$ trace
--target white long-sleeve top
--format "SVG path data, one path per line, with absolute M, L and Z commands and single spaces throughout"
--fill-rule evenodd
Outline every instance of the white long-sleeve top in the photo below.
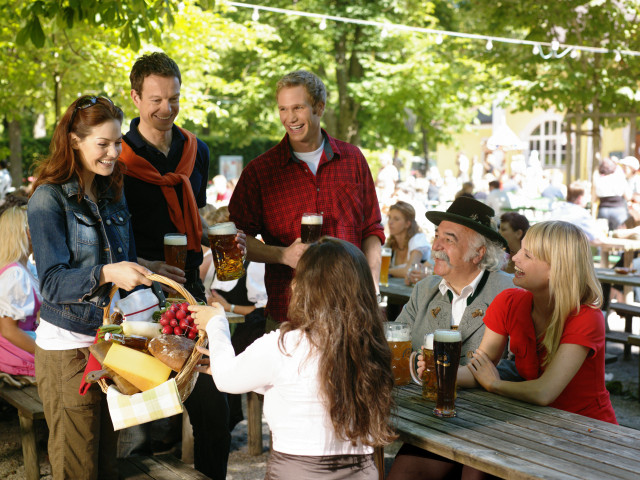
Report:
M 264 395 L 264 414 L 272 433 L 274 450 L 285 454 L 315 456 L 369 454 L 373 453 L 373 448 L 359 444 L 353 447 L 350 441 L 344 441 L 337 438 L 328 413 L 319 395 L 317 356 L 309 354 L 311 346 L 306 337 L 298 331 L 288 332 L 284 339 L 285 355 L 278 346 L 279 330 L 265 335 L 257 340 L 236 357 L 231 343 L 228 323 L 224 316 L 213 316 L 205 329 L 209 338 L 212 376 L 219 390 L 236 394 L 253 391 Z

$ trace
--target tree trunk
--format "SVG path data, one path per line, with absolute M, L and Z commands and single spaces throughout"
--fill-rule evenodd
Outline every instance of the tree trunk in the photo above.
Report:
M 60 76 L 58 72 L 54 72 L 53 76 L 54 82 L 54 108 L 56 120 L 56 124 L 58 123 L 62 115 L 61 110 L 61 93 Z
M 429 167 L 429 152 L 428 133 L 427 129 L 422 126 L 421 127 L 421 136 L 422 152 L 424 156 L 425 160 L 425 172 L 428 171 Z
M 12 184 L 15 188 L 19 188 L 22 184 L 23 173 L 22 164 L 22 156 L 21 133 L 20 122 L 17 118 L 12 120 L 8 121 L 9 131 L 10 161 L 10 171 L 12 178 Z
M 357 144 L 359 141 L 359 126 L 357 120 L 357 115 L 359 110 L 359 106 L 349 94 L 348 87 L 349 82 L 362 76 L 362 67 L 359 62 L 357 55 L 354 51 L 349 52 L 350 56 L 348 59 L 348 35 L 346 31 L 343 32 L 334 44 L 336 64 L 336 82 L 338 90 L 338 99 L 339 109 L 336 120 L 336 129 L 333 135 L 337 138 L 344 141 Z M 361 28 L 356 26 L 354 34 L 353 44 L 358 45 L 361 34 Z

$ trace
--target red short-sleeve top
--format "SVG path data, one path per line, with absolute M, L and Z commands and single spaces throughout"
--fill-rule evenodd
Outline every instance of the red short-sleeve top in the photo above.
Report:
M 588 355 L 580 369 L 558 397 L 550 406 L 567 411 L 612 423 L 617 423 L 615 415 L 604 380 L 605 324 L 602 312 L 598 309 L 583 305 L 578 313 L 569 316 L 566 320 L 560 343 L 583 345 L 589 349 Z M 531 292 L 521 289 L 507 289 L 497 296 L 487 310 L 484 320 L 485 325 L 494 332 L 509 337 L 509 348 L 515 357 L 516 370 L 526 380 L 533 380 L 540 377 L 544 371 L 542 363 L 546 351 L 536 340 L 535 331 L 531 314 L 533 297 Z

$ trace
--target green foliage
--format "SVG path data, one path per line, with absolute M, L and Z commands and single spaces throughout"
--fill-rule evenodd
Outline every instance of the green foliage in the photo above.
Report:
M 622 55 L 619 61 L 614 54 L 580 52 L 576 59 L 568 55 L 561 58 L 544 59 L 534 53 L 530 47 L 495 43 L 491 52 L 479 48 L 477 57 L 484 62 L 497 68 L 503 78 L 510 79 L 507 85 L 517 108 L 525 110 L 554 107 L 559 111 L 582 113 L 592 111 L 623 113 L 637 110 L 640 97 L 637 81 L 640 70 L 640 57 Z M 461 3 L 469 29 L 481 33 L 545 42 L 556 40 L 563 44 L 608 48 L 614 50 L 640 50 L 640 7 L 635 0 L 576 2 L 561 2 L 545 0 L 535 2 L 474 0 Z M 544 46 L 544 54 L 549 53 L 549 47 Z
M 17 2 L 22 4 L 19 9 L 21 20 L 16 39 L 18 45 L 23 46 L 30 42 L 38 48 L 42 48 L 48 36 L 54 36 L 57 30 L 71 30 L 78 27 L 117 29 L 120 36 L 120 45 L 125 48 L 130 46 L 134 51 L 140 48 L 141 40 L 158 41 L 162 30 L 173 25 L 175 12 L 178 8 L 178 2 L 167 0 L 89 0 L 62 2 L 58 0 L 39 0 L 31 2 Z M 46 33 L 43 24 L 47 26 Z M 205 2 L 208 6 L 211 2 Z

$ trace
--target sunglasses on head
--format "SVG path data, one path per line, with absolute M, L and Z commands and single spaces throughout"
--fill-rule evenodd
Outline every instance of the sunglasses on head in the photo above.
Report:
M 100 96 L 89 96 L 85 97 L 77 102 L 71 117 L 68 127 L 68 133 L 70 133 L 76 114 L 79 110 L 83 110 L 91 107 L 97 104 L 99 99 L 101 98 L 106 100 L 113 105 L 113 103 L 108 97 Z

